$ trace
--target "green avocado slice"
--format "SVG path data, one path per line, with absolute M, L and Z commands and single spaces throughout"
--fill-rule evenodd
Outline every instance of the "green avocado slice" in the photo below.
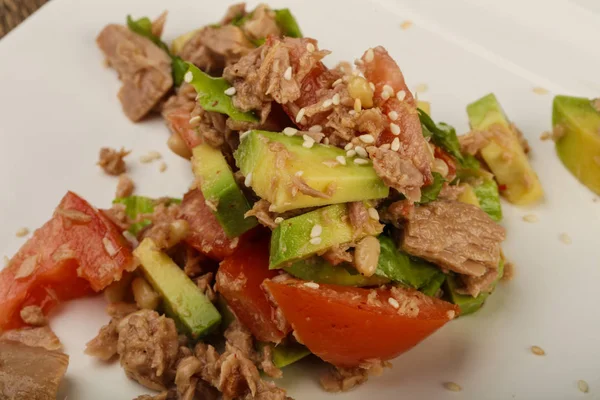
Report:
M 474 313 L 481 308 L 487 299 L 491 294 L 502 277 L 504 272 L 504 261 L 501 260 L 498 267 L 498 276 L 493 284 L 492 292 L 482 292 L 476 298 L 469 295 L 465 295 L 457 293 L 457 288 L 460 287 L 457 276 L 453 274 L 449 275 L 446 281 L 446 295 L 452 303 L 459 306 L 460 310 L 460 315 L 462 316 Z
M 375 276 L 370 277 L 366 277 L 357 272 L 351 265 L 340 264 L 335 266 L 320 257 L 314 257 L 309 259 L 299 261 L 287 267 L 283 268 L 289 274 L 301 279 L 318 283 L 331 284 L 343 286 L 363 287 L 368 286 L 376 286 L 390 282 L 387 278 Z

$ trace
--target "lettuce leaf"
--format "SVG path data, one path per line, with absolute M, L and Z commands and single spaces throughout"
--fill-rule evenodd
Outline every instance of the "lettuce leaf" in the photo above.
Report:
M 436 172 L 432 173 L 434 180 L 431 184 L 427 186 L 422 188 L 421 193 L 421 199 L 419 200 L 419 204 L 425 204 L 430 202 L 436 200 L 440 193 L 444 183 L 446 181 L 442 175 Z
M 473 185 L 473 190 L 480 204 L 480 208 L 488 214 L 496 223 L 502 219 L 502 211 L 497 183 L 492 179 L 484 179 L 479 185 Z
M 303 36 L 299 26 L 295 18 L 287 7 L 283 9 L 274 10 L 275 14 L 275 19 L 278 26 L 281 30 L 284 36 L 295 38 L 302 38 Z

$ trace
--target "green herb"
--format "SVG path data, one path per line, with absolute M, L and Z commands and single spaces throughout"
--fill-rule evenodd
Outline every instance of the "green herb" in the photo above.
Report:
M 446 181 L 442 175 L 436 172 L 432 173 L 434 180 L 431 184 L 423 188 L 421 192 L 421 198 L 419 201 L 420 204 L 425 204 L 430 202 L 436 200 L 440 193 L 444 183 Z
M 296 20 L 288 8 L 284 9 L 274 10 L 275 14 L 275 19 L 278 26 L 281 30 L 284 37 L 285 36 L 296 38 L 302 38 L 303 36 L 299 26 Z
M 212 111 L 227 115 L 236 121 L 253 122 L 258 122 L 259 120 L 253 112 L 243 112 L 237 109 L 233 104 L 231 97 L 224 92 L 232 87 L 224 78 L 215 78 L 210 76 L 199 69 L 191 63 L 187 63 L 188 67 L 186 74 L 191 74 L 191 80 L 188 81 L 195 89 L 198 94 L 197 101 L 206 111 Z

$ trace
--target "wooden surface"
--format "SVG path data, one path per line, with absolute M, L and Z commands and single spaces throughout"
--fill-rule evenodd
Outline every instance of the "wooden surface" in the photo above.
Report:
M 45 3 L 49 0 L 0 0 L 0 39 L 24 20 Z

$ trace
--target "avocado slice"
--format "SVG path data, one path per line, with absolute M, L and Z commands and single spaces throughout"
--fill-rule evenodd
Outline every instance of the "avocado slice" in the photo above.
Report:
M 502 220 L 502 211 L 497 183 L 492 179 L 484 179 L 473 185 L 473 191 L 479 203 L 479 207 L 489 215 L 496 222 Z
M 498 183 L 506 187 L 501 193 L 512 203 L 522 205 L 532 204 L 542 198 L 543 192 L 540 181 L 531 166 L 516 134 L 513 130 L 494 94 L 490 94 L 466 106 L 472 130 L 487 131 L 492 129 L 502 138 L 492 138 L 489 143 L 481 150 L 481 156 L 495 176 Z
M 272 232 L 270 248 L 270 269 L 282 268 L 290 265 L 297 261 L 302 260 L 323 252 L 333 246 L 358 240 L 369 235 L 379 235 L 384 227 L 377 221 L 371 219 L 359 230 L 355 229 L 350 222 L 347 204 L 337 204 L 318 209 L 283 221 Z M 311 233 L 317 224 L 321 227 L 321 233 L 318 241 L 311 237 Z
M 421 288 L 419 290 L 424 294 L 431 297 L 435 297 L 445 282 L 447 278 L 446 274 L 441 273 L 441 274 L 434 276 L 431 281 Z
M 493 290 L 503 275 L 504 271 L 504 261 L 501 260 L 498 267 L 499 272 L 498 276 L 494 282 L 492 291 L 480 293 L 476 298 L 469 295 L 458 294 L 456 291 L 460 284 L 456 275 L 452 274 L 447 277 L 445 288 L 446 290 L 446 294 L 450 302 L 459 306 L 461 316 L 467 315 L 473 313 L 481 308 L 486 300 L 491 294 Z
M 280 212 L 295 209 L 388 197 L 389 189 L 377 175 L 371 164 L 360 165 L 353 162 L 353 158 L 347 158 L 344 150 L 337 147 L 315 143 L 311 148 L 304 147 L 302 138 L 297 136 L 289 137 L 280 133 L 254 130 L 245 135 L 234 155 L 237 164 L 252 188 L 259 196 L 271 203 L 271 211 Z M 314 190 L 315 194 L 310 195 L 298 190 L 298 184 L 305 185 L 305 189 Z M 344 159 L 345 165 L 339 164 L 338 159 Z
M 192 167 L 195 175 L 199 179 L 201 191 L 214 214 L 228 237 L 233 238 L 241 235 L 258 224 L 257 219 L 253 217 L 245 218 L 245 213 L 251 209 L 250 204 L 237 184 L 233 174 L 226 160 L 221 151 L 206 144 L 201 144 L 193 149 Z
M 480 207 L 479 199 L 478 198 L 473 187 L 473 186 L 468 183 L 460 183 L 459 185 L 463 187 L 464 187 L 464 191 L 459 195 L 457 200 L 464 203 L 473 205 L 477 207 Z
M 600 108 L 596 108 L 590 99 L 565 96 L 555 96 L 553 103 L 552 125 L 554 129 L 561 128 L 562 134 L 556 141 L 556 150 L 560 159 L 567 169 L 581 182 L 594 192 L 600 195 Z M 595 101 L 600 103 L 600 99 Z
M 311 352 L 304 346 L 300 344 L 296 343 L 289 343 L 287 344 L 280 344 L 274 347 L 272 352 L 272 356 L 274 365 L 278 368 L 282 368 L 292 364 L 302 359 L 311 354 Z
M 376 276 L 366 277 L 357 272 L 355 268 L 351 265 L 342 264 L 334 266 L 329 263 L 325 260 L 319 257 L 314 257 L 309 259 L 296 262 L 287 267 L 283 268 L 289 274 L 301 279 L 318 283 L 331 284 L 343 286 L 363 287 L 366 286 L 377 286 L 389 282 L 389 279 Z
M 142 269 L 146 277 L 157 292 L 161 295 L 168 315 L 175 319 L 178 326 L 182 328 L 194 339 L 201 337 L 209 333 L 221 323 L 221 316 L 213 304 L 173 261 L 164 253 L 158 250 L 151 238 L 145 238 L 134 251 L 134 255 L 140 260 Z

